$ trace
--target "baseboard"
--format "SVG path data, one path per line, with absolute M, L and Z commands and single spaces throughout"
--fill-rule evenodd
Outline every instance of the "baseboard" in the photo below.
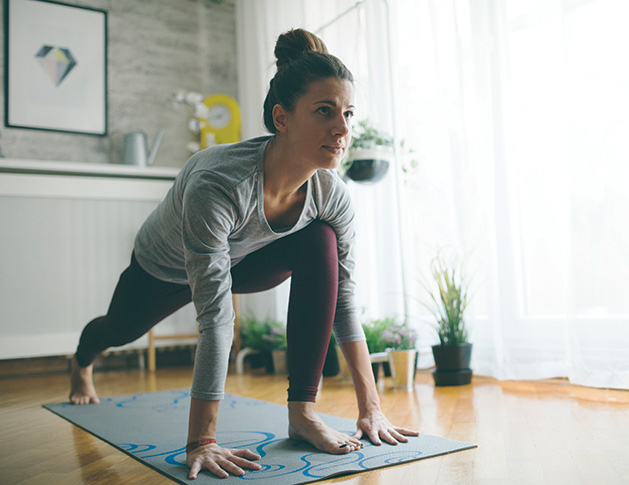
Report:
M 0 378 L 20 377 L 59 374 L 70 374 L 72 355 L 59 355 L 55 356 L 0 360 Z M 101 356 L 94 362 L 94 372 L 117 370 L 144 369 L 146 364 L 146 349 L 127 349 L 119 351 L 112 350 Z M 168 367 L 189 366 L 193 365 L 196 345 L 176 345 L 178 346 L 156 347 L 156 358 L 157 368 Z

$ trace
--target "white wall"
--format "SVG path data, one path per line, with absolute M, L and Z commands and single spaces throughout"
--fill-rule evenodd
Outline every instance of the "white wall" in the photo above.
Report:
M 202 0 L 63 0 L 69 4 L 75 4 L 108 11 L 108 123 L 110 134 L 105 137 L 57 133 L 42 131 L 0 127 L 0 158 L 69 161 L 85 163 L 107 163 L 119 161 L 122 142 L 122 134 L 137 129 L 144 129 L 151 139 L 160 127 L 166 131 L 155 165 L 181 167 L 190 155 L 185 146 L 195 136 L 186 128 L 190 113 L 183 106 L 170 104 L 169 96 L 178 89 L 192 90 L 207 95 L 222 93 L 236 97 L 235 9 L 233 0 L 216 1 Z M 0 38 L 0 71 L 4 71 L 4 34 Z M 0 111 L 4 113 L 4 89 L 0 89 Z M 0 17 L 4 17 L 4 9 L 0 9 Z

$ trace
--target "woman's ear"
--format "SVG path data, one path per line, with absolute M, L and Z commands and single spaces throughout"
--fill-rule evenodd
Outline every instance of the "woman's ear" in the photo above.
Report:
M 272 112 L 272 116 L 274 125 L 279 133 L 285 133 L 287 130 L 287 124 L 286 122 L 288 114 L 286 110 L 280 104 L 276 104 L 273 108 Z

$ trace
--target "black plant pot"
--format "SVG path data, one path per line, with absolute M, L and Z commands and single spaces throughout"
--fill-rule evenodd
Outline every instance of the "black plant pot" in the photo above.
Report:
M 274 371 L 272 353 L 268 351 L 259 351 L 258 353 L 252 354 L 249 357 L 252 369 L 264 368 L 267 373 L 273 373 Z
M 391 373 L 390 364 L 389 362 L 383 362 L 382 364 L 385 377 L 391 377 Z
M 390 366 L 389 362 L 375 362 L 371 364 L 374 377 L 376 383 L 378 382 L 379 374 L 380 374 L 379 370 L 382 366 L 384 377 L 391 377 L 391 373 Z
M 381 363 L 379 362 L 375 362 L 371 364 L 373 375 L 374 375 L 374 379 L 376 383 L 378 382 L 379 374 L 380 374 L 379 370 L 381 366 Z
M 448 386 L 465 385 L 471 383 L 472 371 L 470 368 L 470 364 L 472 349 L 472 344 L 467 343 L 459 345 L 438 345 L 432 346 L 433 357 L 437 368 L 433 372 L 433 377 L 437 386 Z
M 338 375 L 340 370 L 340 365 L 338 359 L 338 355 L 336 347 L 331 341 L 327 351 L 322 374 L 325 377 L 330 377 Z
M 273 373 L 274 371 L 272 352 L 268 351 L 265 351 L 261 353 L 261 358 L 263 365 L 262 365 L 265 369 L 267 373 Z
M 468 368 L 468 369 L 444 371 L 434 370 L 432 372 L 434 380 L 436 386 L 440 387 L 453 386 L 467 385 L 471 383 L 472 375 L 472 370 Z
M 375 362 L 370 365 L 372 365 L 372 369 L 376 383 L 378 382 L 379 370 L 381 366 L 383 370 L 384 377 L 391 377 L 391 371 L 389 362 Z
M 374 183 L 380 181 L 387 173 L 389 166 L 389 161 L 382 159 L 355 159 L 347 172 L 345 176 L 356 182 L 363 183 Z

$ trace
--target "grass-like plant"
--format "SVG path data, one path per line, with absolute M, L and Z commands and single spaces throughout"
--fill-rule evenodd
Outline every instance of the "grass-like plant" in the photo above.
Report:
M 286 333 L 284 325 L 271 319 L 259 320 L 254 316 L 250 314 L 240 319 L 241 336 L 243 347 L 248 347 L 258 351 L 267 352 L 286 349 Z
M 442 256 L 438 255 L 431 264 L 431 273 L 437 284 L 438 292 L 430 292 L 433 306 L 426 305 L 437 320 L 436 328 L 441 345 L 459 345 L 468 342 L 468 332 L 465 320 L 465 311 L 469 302 L 468 287 L 463 271 L 463 266 L 455 263 L 449 265 Z

